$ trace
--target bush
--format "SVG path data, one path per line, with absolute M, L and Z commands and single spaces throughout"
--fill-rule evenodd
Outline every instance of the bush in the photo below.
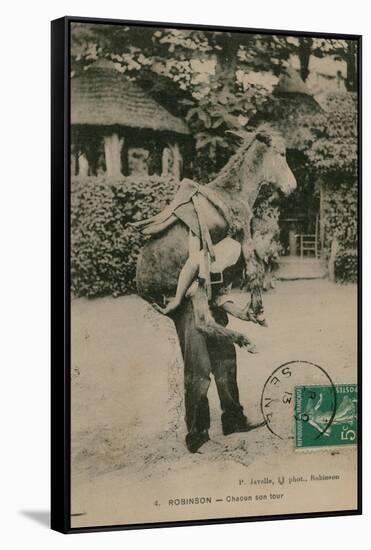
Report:
M 327 256 L 330 254 L 331 242 L 335 236 L 339 240 L 340 247 L 335 260 L 335 275 L 336 281 L 343 282 L 357 282 L 357 266 L 358 214 L 357 210 L 358 194 L 357 182 L 352 180 L 339 183 L 332 182 L 327 184 L 326 191 L 327 199 L 325 203 L 325 228 L 326 240 L 325 245 Z
M 357 282 L 358 270 L 358 260 L 357 249 L 345 249 L 340 251 L 337 255 L 335 262 L 335 275 L 336 281 L 342 283 Z
M 327 200 L 325 205 L 326 235 L 325 251 L 329 254 L 332 238 L 337 237 L 340 246 L 335 262 L 335 279 L 340 282 L 355 282 L 357 278 L 357 240 L 358 218 L 357 208 L 358 194 L 357 178 L 358 146 L 357 139 L 358 135 L 357 122 L 357 95 L 350 93 L 330 93 L 326 98 L 323 113 L 316 117 L 314 133 L 316 137 L 307 153 L 312 169 L 326 182 L 327 192 Z
M 139 231 L 128 227 L 127 222 L 144 219 L 160 211 L 172 198 L 180 183 L 172 177 L 149 176 L 137 177 L 122 177 L 117 180 L 107 179 L 103 177 L 74 178 L 71 183 L 71 290 L 75 296 L 97 297 L 107 295 L 116 296 L 135 291 L 135 273 L 138 254 L 146 239 Z
M 308 152 L 308 156 L 313 166 L 322 176 L 327 174 L 331 175 L 338 174 L 347 175 L 355 178 L 357 174 L 358 151 L 357 104 L 357 95 L 353 93 L 331 93 L 326 96 L 323 106 L 325 111 L 321 114 L 316 116 L 312 121 L 315 138 Z

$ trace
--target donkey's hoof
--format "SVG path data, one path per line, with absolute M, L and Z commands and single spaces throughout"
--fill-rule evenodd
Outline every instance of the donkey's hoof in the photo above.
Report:
M 245 348 L 249 353 L 258 353 L 258 351 L 255 345 L 246 337 L 242 335 L 237 339 L 237 346 L 238 344 L 241 348 Z
M 264 327 L 268 327 L 267 321 L 266 320 L 264 316 L 258 316 L 257 318 L 257 322 L 259 325 Z
M 254 345 L 256 344 L 248 344 L 250 345 L 246 346 L 246 349 L 249 353 L 256 354 L 258 353 L 258 350 L 256 346 Z

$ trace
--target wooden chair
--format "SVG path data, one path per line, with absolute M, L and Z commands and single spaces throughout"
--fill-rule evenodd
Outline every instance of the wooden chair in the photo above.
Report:
M 313 258 L 318 258 L 319 256 L 318 228 L 319 220 L 318 216 L 316 216 L 315 230 L 315 234 L 298 234 L 296 235 L 299 240 L 299 246 L 300 256 L 302 259 L 306 255 L 310 255 L 313 253 Z

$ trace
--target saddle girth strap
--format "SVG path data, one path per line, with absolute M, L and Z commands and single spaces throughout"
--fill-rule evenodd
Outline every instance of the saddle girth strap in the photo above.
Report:
M 192 200 L 199 224 L 202 256 L 201 256 L 203 264 L 200 268 L 200 272 L 205 280 L 205 285 L 208 298 L 210 300 L 212 295 L 211 286 L 210 268 L 211 262 L 215 261 L 215 254 L 208 226 L 205 219 L 204 213 L 199 201 L 199 197 L 196 194 L 192 196 Z

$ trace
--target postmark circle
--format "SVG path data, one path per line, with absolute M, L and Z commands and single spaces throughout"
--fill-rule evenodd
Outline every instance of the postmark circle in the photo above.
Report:
M 317 428 L 313 430 L 313 440 L 318 439 L 325 436 L 335 417 L 337 405 L 337 395 L 335 386 L 329 374 L 323 367 L 306 360 L 294 360 L 285 363 L 276 368 L 265 381 L 261 397 L 261 411 L 267 427 L 271 433 L 280 439 L 294 439 L 296 427 L 302 422 L 311 424 Z M 326 414 L 321 416 L 321 421 L 318 425 L 315 421 L 317 412 L 323 402 L 324 394 L 326 399 Z M 302 403 L 306 403 L 304 409 L 300 408 Z

